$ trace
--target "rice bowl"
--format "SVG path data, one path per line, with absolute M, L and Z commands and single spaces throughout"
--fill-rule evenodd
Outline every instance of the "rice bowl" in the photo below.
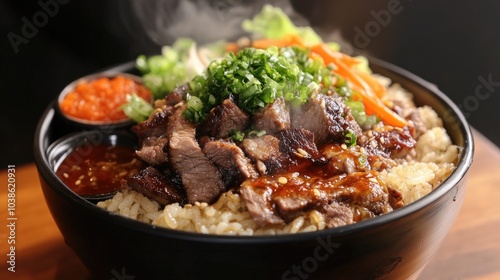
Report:
M 115 277 L 112 271 L 124 271 L 129 275 L 144 278 L 156 278 L 168 275 L 172 278 L 189 279 L 199 279 L 211 275 L 215 277 L 245 279 L 274 279 L 286 276 L 299 277 L 291 270 L 295 266 L 301 268 L 304 274 L 303 265 L 316 264 L 316 270 L 306 274 L 318 279 L 330 279 L 332 274 L 339 278 L 371 278 L 385 276 L 401 279 L 415 279 L 437 248 L 456 218 L 465 194 L 468 171 L 472 162 L 473 152 L 473 141 L 471 131 L 457 107 L 442 93 L 432 85 L 406 71 L 376 59 L 371 59 L 374 72 L 381 74 L 413 92 L 416 104 L 431 106 L 442 119 L 453 143 L 463 147 L 456 168 L 445 181 L 427 195 L 411 204 L 390 213 L 352 225 L 312 232 L 271 236 L 233 236 L 195 233 L 178 230 L 172 230 L 113 214 L 77 196 L 63 185 L 56 177 L 46 151 L 48 146 L 62 135 L 74 131 L 64 123 L 56 113 L 55 104 L 51 104 L 42 117 L 36 132 L 34 154 L 46 202 L 66 242 L 95 276 L 103 279 Z M 332 244 L 326 260 L 307 263 L 316 248 L 325 250 L 320 244 Z M 192 269 L 193 263 L 184 260 L 194 260 L 197 269 Z M 224 271 L 218 268 L 224 264 Z

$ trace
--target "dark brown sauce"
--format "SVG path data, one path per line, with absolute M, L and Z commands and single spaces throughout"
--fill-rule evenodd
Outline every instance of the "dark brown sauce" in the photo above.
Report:
M 359 153 L 344 149 L 337 145 L 330 145 L 323 148 L 319 157 L 306 159 L 303 160 L 285 172 L 272 175 L 264 175 L 258 178 L 247 180 L 246 183 L 252 186 L 252 188 L 261 194 L 265 193 L 270 207 L 274 209 L 273 201 L 277 198 L 301 198 L 307 201 L 311 205 L 320 205 L 325 204 L 332 200 L 343 203 L 357 209 L 354 213 L 354 221 L 356 222 L 372 216 L 371 211 L 363 210 L 369 201 L 382 201 L 386 195 L 384 191 L 385 187 L 378 179 L 378 171 L 371 170 L 367 162 L 361 163 Z M 338 168 L 339 160 L 343 161 L 348 158 L 356 163 L 356 171 L 348 175 Z
M 139 172 L 143 167 L 143 163 L 137 157 L 131 148 L 124 146 L 115 146 L 103 144 L 97 145 L 84 145 L 73 150 L 62 162 L 56 172 L 57 176 L 72 190 L 79 195 L 97 195 L 111 193 L 122 189 L 121 180 L 129 177 Z

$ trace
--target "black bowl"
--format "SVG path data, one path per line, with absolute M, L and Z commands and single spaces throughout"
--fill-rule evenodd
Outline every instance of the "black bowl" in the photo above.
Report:
M 390 213 L 355 224 L 316 232 L 274 236 L 242 237 L 206 235 L 159 228 L 115 215 L 101 209 L 70 191 L 58 180 L 51 167 L 46 151 L 50 144 L 66 133 L 65 128 L 57 125 L 60 121 L 53 104 L 46 110 L 37 128 L 34 145 L 34 152 L 44 195 L 51 212 L 66 242 L 96 277 L 106 279 L 121 276 L 133 276 L 137 279 L 380 279 L 415 279 L 434 253 L 456 218 L 464 197 L 468 171 L 473 159 L 473 140 L 470 128 L 458 108 L 435 86 L 404 70 L 382 61 L 371 60 L 373 71 L 390 78 L 415 94 L 415 100 L 418 105 L 431 105 L 443 119 L 446 128 L 455 144 L 463 147 L 457 168 L 443 183 L 429 194 L 416 202 Z

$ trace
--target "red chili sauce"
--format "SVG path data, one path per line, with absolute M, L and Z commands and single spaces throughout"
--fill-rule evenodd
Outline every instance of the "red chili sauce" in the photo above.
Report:
M 142 161 L 138 159 L 134 152 L 131 148 L 124 146 L 114 146 L 106 144 L 92 145 L 81 145 L 71 152 L 61 163 L 56 172 L 57 176 L 71 189 L 76 193 L 80 195 L 97 195 L 111 193 L 122 189 L 121 180 L 129 177 L 139 172 L 143 167 Z

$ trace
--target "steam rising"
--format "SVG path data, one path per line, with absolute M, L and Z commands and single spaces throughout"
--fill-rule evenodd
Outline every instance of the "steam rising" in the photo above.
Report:
M 264 4 L 269 4 L 280 7 L 292 18 L 295 23 L 302 25 L 308 24 L 307 21 L 300 17 L 294 11 L 289 1 L 260 1 L 238 0 L 212 0 L 208 1 L 198 0 L 146 0 L 142 1 L 132 1 L 128 2 L 133 13 L 144 31 L 150 39 L 160 46 L 171 44 L 176 38 L 183 37 L 193 38 L 200 43 L 205 43 L 223 39 L 233 40 L 239 38 L 244 34 L 241 28 L 241 24 L 244 19 L 251 18 L 261 10 Z

